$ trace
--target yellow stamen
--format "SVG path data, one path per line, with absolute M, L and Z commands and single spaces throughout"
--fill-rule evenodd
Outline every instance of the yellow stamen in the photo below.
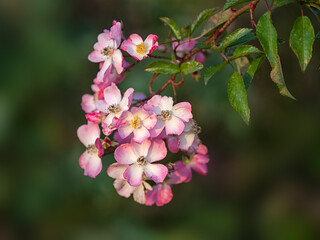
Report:
M 131 126 L 135 129 L 139 128 L 140 126 L 140 119 L 136 116 L 134 116 L 134 118 L 131 122 Z
M 143 43 L 140 44 L 136 46 L 136 52 L 141 55 L 144 54 L 145 54 L 146 50 L 146 45 Z

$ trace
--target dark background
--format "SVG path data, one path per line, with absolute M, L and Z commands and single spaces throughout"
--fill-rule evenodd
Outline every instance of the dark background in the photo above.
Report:
M 194 174 L 191 183 L 173 186 L 174 197 L 171 203 L 161 208 L 140 206 L 132 200 L 118 196 L 112 185 L 112 180 L 105 173 L 106 167 L 115 160 L 110 155 L 104 159 L 104 170 L 95 180 L 85 176 L 77 161 L 84 148 L 77 138 L 76 129 L 86 122 L 80 106 L 82 93 L 91 93 L 90 85 L 98 69 L 96 64 L 90 63 L 87 59 L 98 34 L 105 28 L 110 28 L 113 19 L 124 20 L 126 36 L 136 32 L 144 37 L 151 32 L 160 36 L 160 42 L 165 40 L 167 29 L 159 22 L 159 17 L 168 16 L 182 26 L 190 23 L 202 9 L 223 5 L 224 1 L 200 0 L 163 0 L 159 1 L 137 0 L 90 0 L 30 0 L 26 1 L 6 0 L 0 2 L 1 71 L 0 104 L 0 239 L 90 239 L 94 240 L 107 239 L 268 239 L 277 240 L 316 239 L 320 225 L 320 197 L 319 193 L 320 153 L 320 92 L 319 73 L 316 69 L 319 64 L 319 40 L 315 41 L 314 56 L 305 73 L 301 73 L 298 61 L 286 42 L 280 49 L 287 86 L 297 101 L 282 97 L 269 77 L 270 67 L 266 61 L 247 92 L 251 111 L 251 122 L 248 128 L 227 101 L 226 85 L 232 69 L 226 68 L 205 87 L 201 78 L 198 84 L 189 76 L 182 88 L 178 88 L 178 101 L 191 101 L 194 115 L 203 130 L 201 137 L 208 147 L 211 160 L 207 177 Z M 273 20 L 281 38 L 287 40 L 296 17 L 300 16 L 299 5 L 289 5 L 273 11 Z M 138 91 L 146 90 L 151 74 L 143 72 L 143 63 L 128 75 L 121 88 L 132 86 Z M 232 28 L 250 26 L 249 16 L 244 14 Z M 222 60 L 213 54 L 204 65 L 209 66 Z M 262 0 L 255 14 L 256 19 L 266 10 Z M 305 8 L 318 33 L 319 23 Z

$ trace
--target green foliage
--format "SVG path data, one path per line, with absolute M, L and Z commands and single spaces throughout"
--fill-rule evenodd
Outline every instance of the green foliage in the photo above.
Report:
M 227 0 L 227 1 L 224 6 L 223 9 L 223 10 L 227 10 L 229 8 L 236 6 L 236 5 L 252 1 L 250 0 Z
M 253 46 L 249 45 L 242 45 L 235 49 L 235 50 L 232 57 L 231 56 L 230 60 L 233 60 L 240 57 L 246 56 L 252 54 L 258 53 L 262 53 L 262 51 Z
M 227 62 L 223 62 L 223 63 L 217 65 L 211 66 L 206 69 L 204 73 L 204 82 L 206 86 L 208 82 L 217 72 L 219 72 L 227 63 Z
M 156 73 L 169 74 L 175 74 L 180 72 L 180 70 L 179 66 L 168 61 L 156 61 L 149 64 L 145 67 L 145 71 Z
M 229 9 L 225 11 L 220 11 L 216 13 L 211 17 L 209 19 L 207 22 L 206 26 L 202 32 L 201 36 L 207 36 L 205 37 L 212 35 L 217 29 L 219 27 L 223 24 L 231 17 L 232 13 L 233 12 Z
M 299 60 L 302 71 L 305 71 L 307 66 L 311 59 L 312 55 L 312 49 L 315 38 L 314 30 L 310 20 L 307 16 L 302 16 L 297 18 L 295 22 L 292 30 L 290 34 L 290 46 L 298 58 Z
M 236 46 L 240 45 L 244 43 L 246 43 L 255 39 L 256 39 L 256 35 L 252 32 L 250 32 L 238 40 L 230 44 L 227 48 L 235 47 Z
M 174 36 L 177 40 L 181 40 L 181 34 L 178 26 L 174 21 L 167 17 L 161 17 L 160 20 L 164 22 L 169 28 Z
M 220 45 L 219 47 L 222 49 L 224 49 L 226 48 L 233 43 L 234 43 L 245 36 L 253 30 L 251 29 L 245 28 L 241 28 L 236 30 L 227 36 Z
M 316 36 L 316 38 L 320 38 L 320 32 L 318 32 Z
M 277 56 L 276 63 L 272 70 L 270 74 L 272 81 L 276 83 L 279 89 L 281 95 L 289 97 L 295 100 L 295 99 L 288 90 L 285 83 L 283 74 L 281 65 L 280 58 L 281 57 Z
M 273 6 L 276 7 L 280 7 L 284 5 L 288 5 L 286 4 L 297 2 L 297 0 L 274 0 L 273 2 Z
M 249 125 L 250 115 L 250 110 L 248 106 L 247 95 L 245 87 L 244 82 L 239 72 L 234 72 L 232 76 L 230 78 L 228 82 L 227 93 L 228 91 L 228 96 L 230 103 L 235 110 L 239 112 L 241 116 L 247 125 Z
M 180 68 L 182 73 L 185 75 L 187 75 L 200 70 L 203 68 L 203 64 L 200 63 L 195 61 L 190 61 L 192 62 L 186 62 L 181 64 Z
M 277 34 L 276 30 L 272 24 L 271 21 L 271 14 L 270 12 L 266 12 L 266 13 L 262 15 L 258 22 L 256 30 L 256 34 L 263 48 L 270 63 L 272 68 L 276 65 L 277 57 Z
M 195 30 L 206 20 L 218 9 L 216 8 L 210 8 L 212 9 L 207 9 L 201 12 L 198 16 L 196 20 L 191 24 L 190 28 L 190 32 L 191 34 L 194 33 Z
M 257 70 L 258 70 L 265 59 L 265 55 L 263 54 L 262 54 L 256 58 L 257 59 L 252 60 L 248 68 L 243 77 L 246 90 L 247 89 L 248 89 Z

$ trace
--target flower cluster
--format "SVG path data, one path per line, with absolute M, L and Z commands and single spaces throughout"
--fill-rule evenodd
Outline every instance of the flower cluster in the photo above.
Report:
M 135 93 L 133 88 L 129 88 L 122 94 L 117 85 L 123 80 L 131 64 L 124 60 L 124 55 L 121 50 L 127 53 L 139 62 L 146 58 L 158 48 L 157 35 L 150 34 L 144 41 L 138 34 L 133 34 L 121 43 L 123 36 L 121 23 L 114 20 L 112 28 L 98 35 L 98 42 L 94 44 L 94 50 L 88 57 L 91 62 L 99 63 L 99 71 L 93 82 L 92 88 L 93 94 L 83 94 L 81 105 L 88 123 L 79 127 L 77 133 L 80 140 L 87 148 L 79 160 L 80 167 L 84 170 L 84 175 L 94 178 L 102 171 L 102 156 L 109 154 L 114 154 L 115 162 L 108 165 L 107 174 L 115 180 L 113 184 L 119 195 L 127 198 L 132 195 L 135 201 L 141 204 L 161 206 L 170 202 L 173 196 L 171 188 L 172 185 L 191 181 L 193 171 L 203 175 L 207 173 L 207 164 L 209 160 L 206 147 L 202 144 L 198 136 L 200 128 L 193 118 L 190 103 L 186 102 L 175 103 L 171 97 L 156 95 L 148 97 L 142 93 Z M 173 153 L 182 153 L 179 161 L 172 163 L 166 160 L 168 150 Z M 180 45 L 182 55 L 186 50 L 186 45 Z M 101 131 L 106 136 L 101 138 Z

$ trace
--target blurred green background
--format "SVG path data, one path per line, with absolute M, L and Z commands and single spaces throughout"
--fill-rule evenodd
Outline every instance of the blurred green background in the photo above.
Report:
M 248 91 L 249 105 L 251 109 L 251 123 L 248 128 L 228 103 L 226 85 L 232 69 L 227 68 L 205 87 L 202 80 L 198 83 L 188 76 L 185 85 L 178 89 L 178 101 L 189 100 L 193 105 L 194 115 L 203 130 L 201 137 L 208 147 L 211 160 L 207 177 L 194 174 L 192 183 L 173 186 L 174 197 L 171 203 L 161 208 L 140 206 L 132 200 L 118 196 L 112 185 L 113 180 L 105 174 L 105 168 L 114 160 L 111 155 L 105 158 L 103 172 L 95 179 L 83 176 L 83 171 L 78 165 L 78 159 L 84 148 L 77 138 L 76 129 L 86 122 L 80 105 L 82 93 L 91 93 L 90 85 L 98 69 L 96 64 L 90 63 L 87 59 L 98 34 L 105 28 L 110 28 L 113 19 L 124 20 L 125 34 L 138 33 L 144 37 L 151 33 L 159 35 L 161 42 L 165 40 L 167 29 L 159 22 L 159 17 L 168 16 L 181 25 L 188 25 L 202 9 L 223 5 L 224 1 L 200 0 L 126 0 L 66 0 L 2 0 L 0 4 L 1 61 L 0 114 L 0 239 L 62 239 L 89 240 L 112 239 L 185 239 L 269 239 L 282 240 L 319 239 L 320 215 L 319 175 L 320 169 L 320 91 L 319 72 L 315 70 L 320 61 L 319 39 L 315 43 L 314 56 L 306 72 L 302 74 L 297 60 L 287 43 L 279 49 L 289 91 L 296 97 L 297 101 L 280 96 L 276 87 L 269 77 L 270 66 L 265 61 L 262 70 L 255 78 Z M 273 20 L 281 38 L 287 40 L 295 19 L 300 13 L 299 6 L 289 5 L 273 12 Z M 137 91 L 145 91 L 151 74 L 143 72 L 143 63 L 130 73 L 120 87 L 134 86 Z M 231 29 L 240 26 L 250 26 L 249 16 L 244 14 Z M 213 54 L 206 63 L 206 67 L 222 60 Z M 260 3 L 255 14 L 256 20 L 266 8 Z M 319 29 L 315 18 L 310 15 L 317 33 Z

